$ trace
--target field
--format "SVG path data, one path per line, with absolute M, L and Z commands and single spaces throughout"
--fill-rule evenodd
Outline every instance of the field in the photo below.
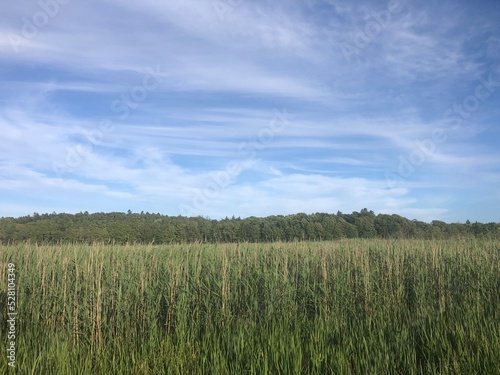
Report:
M 309 242 L 252 244 L 120 245 L 107 244 L 46 246 L 27 243 L 0 247 L 0 292 L 1 342 L 0 373 L 39 374 L 394 374 L 500 374 L 500 242 L 490 240 L 462 239 L 454 241 L 386 240 L 344 240 L 332 242 Z M 14 265 L 16 278 L 15 369 L 8 365 L 7 312 L 9 263 Z

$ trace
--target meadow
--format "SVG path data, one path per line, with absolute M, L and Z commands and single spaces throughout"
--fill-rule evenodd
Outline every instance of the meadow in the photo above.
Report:
M 0 296 L 1 340 L 0 374 L 37 374 L 332 374 L 500 374 L 500 241 L 462 238 L 453 241 L 356 239 L 322 242 L 147 245 L 80 244 L 38 245 L 30 242 L 14 245 L 0 245 Z M 14 369 L 8 365 L 7 285 L 8 264 L 14 264 L 16 269 L 16 360 Z

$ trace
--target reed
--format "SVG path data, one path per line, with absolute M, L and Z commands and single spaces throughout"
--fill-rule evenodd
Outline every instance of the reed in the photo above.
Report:
M 6 323 L 7 263 L 16 263 L 18 311 L 16 370 L 12 372 L 5 355 L 0 356 L 0 373 L 55 374 L 348 374 L 499 374 L 498 349 L 500 345 L 500 245 L 498 241 L 465 239 L 460 241 L 388 240 L 348 240 L 325 242 L 155 245 L 149 244 L 38 245 L 33 243 L 0 247 L 0 318 Z M 6 324 L 0 324 L 1 337 L 6 338 Z

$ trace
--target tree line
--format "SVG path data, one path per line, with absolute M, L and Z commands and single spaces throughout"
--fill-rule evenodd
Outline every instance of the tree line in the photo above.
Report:
M 234 242 L 267 242 L 272 241 L 331 240 L 345 238 L 390 238 L 445 239 L 457 237 L 481 237 L 500 238 L 500 223 L 451 223 L 434 220 L 430 223 L 414 220 L 410 220 L 398 215 L 377 214 L 364 208 L 360 212 L 331 214 L 327 213 L 276 215 L 266 217 L 228 218 L 217 220 L 201 217 L 168 216 L 157 213 L 135 213 L 129 212 L 94 213 L 82 212 L 75 214 L 59 213 L 30 215 L 17 218 L 0 218 L 0 243 L 14 243 L 28 240 L 42 243 L 78 242 L 87 244 L 96 241 L 108 241 L 118 243 L 135 243 Z

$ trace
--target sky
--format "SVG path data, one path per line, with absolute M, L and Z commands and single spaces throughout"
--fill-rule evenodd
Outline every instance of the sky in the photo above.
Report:
M 304 212 L 350 213 L 364 209 L 430 222 L 500 221 L 500 1 L 408 0 L 372 1 L 320 0 L 284 1 L 216 0 L 123 1 L 113 0 L 23 0 L 0 4 L 0 218 L 55 212 L 144 212 L 213 218 L 282 215 Z

